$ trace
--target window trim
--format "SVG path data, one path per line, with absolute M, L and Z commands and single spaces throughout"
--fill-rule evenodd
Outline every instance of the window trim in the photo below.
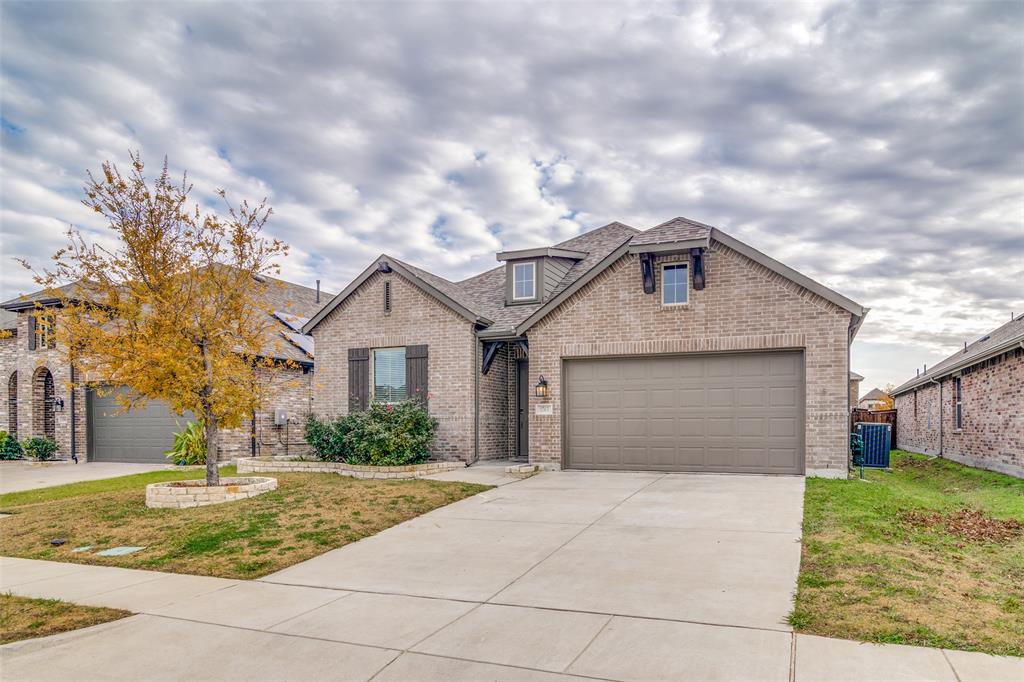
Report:
M 685 306 L 689 304 L 690 290 L 690 267 L 688 262 L 682 261 L 673 261 L 671 262 L 665 262 L 661 264 L 661 305 L 666 307 Z M 665 283 L 665 271 L 670 268 L 675 269 L 682 268 L 686 271 L 685 281 L 686 289 L 685 287 L 686 296 L 685 300 L 681 302 L 666 302 L 665 297 L 666 290 Z
M 537 299 L 537 272 L 538 270 L 536 261 L 525 261 L 527 262 L 512 263 L 511 288 L 512 301 L 532 301 Z M 532 276 L 530 280 L 532 284 L 532 294 L 525 296 L 516 296 L 516 272 L 519 267 L 530 267 Z
M 962 414 L 963 410 L 962 382 L 962 377 L 954 377 L 953 410 L 953 420 L 954 430 L 958 431 L 962 430 Z
M 407 375 L 407 369 L 406 346 L 388 346 L 390 347 L 373 348 L 369 351 L 371 355 L 369 369 L 369 400 L 370 404 L 378 403 L 376 404 L 393 405 L 409 398 L 409 391 Z M 377 397 L 376 357 L 378 351 L 402 351 L 402 356 L 403 370 L 401 375 L 404 389 L 406 394 L 404 399 L 395 401 L 379 400 Z

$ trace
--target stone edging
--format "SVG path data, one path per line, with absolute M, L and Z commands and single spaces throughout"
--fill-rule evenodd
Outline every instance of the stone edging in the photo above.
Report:
M 299 460 L 283 457 L 251 457 L 236 459 L 238 473 L 258 473 L 281 472 L 306 473 L 336 473 L 346 476 L 370 479 L 411 479 L 464 468 L 466 464 L 461 461 L 428 462 L 423 464 L 400 466 L 381 466 L 351 465 L 346 463 L 314 460 Z
M 192 508 L 246 499 L 274 490 L 278 487 L 277 479 L 266 477 L 246 477 L 244 478 L 221 478 L 221 485 L 213 487 L 206 486 L 204 480 L 175 481 L 149 484 L 146 487 L 146 505 L 150 508 Z

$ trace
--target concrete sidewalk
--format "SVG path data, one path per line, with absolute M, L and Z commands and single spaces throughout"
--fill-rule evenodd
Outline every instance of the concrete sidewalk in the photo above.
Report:
M 21 461 L 0 462 L 0 494 L 55 486 L 84 481 L 96 480 L 169 469 L 172 465 L 164 464 L 105 463 L 83 462 L 78 464 L 68 461 L 36 462 Z
M 129 609 L 142 615 L 70 633 L 0 646 L 4 680 L 241 680 L 324 679 L 392 681 L 415 680 L 669 680 L 755 680 L 796 681 L 929 680 L 955 682 L 1018 682 L 1024 678 L 1024 659 L 905 646 L 868 644 L 767 630 L 484 603 L 229 580 L 102 567 L 2 558 L 0 562 L 0 590 L 20 595 L 64 599 L 80 603 Z

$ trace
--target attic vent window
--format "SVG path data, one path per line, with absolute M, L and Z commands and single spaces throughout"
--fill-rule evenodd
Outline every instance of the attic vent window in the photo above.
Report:
M 532 262 L 514 264 L 513 269 L 513 300 L 528 300 L 536 298 L 536 263 Z
M 391 282 L 389 281 L 384 281 L 383 298 L 383 305 L 385 313 L 390 313 L 392 309 Z

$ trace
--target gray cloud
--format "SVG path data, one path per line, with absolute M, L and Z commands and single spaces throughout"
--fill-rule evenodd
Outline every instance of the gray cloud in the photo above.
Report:
M 33 287 L 26 273 L 9 265 L 14 255 L 43 263 L 70 222 L 103 239 L 102 227 L 77 203 L 85 170 L 139 147 L 154 166 L 167 153 L 175 169 L 188 169 L 203 196 L 222 186 L 236 198 L 268 196 L 276 209 L 270 232 L 294 245 L 285 274 L 338 290 L 376 254 L 386 250 L 457 279 L 493 265 L 496 249 L 553 242 L 615 219 L 643 228 L 680 214 L 717 225 L 872 308 L 854 353 L 855 367 L 873 383 L 900 382 L 921 357 L 941 355 L 1024 309 L 1024 49 L 1019 39 L 1024 13 L 1021 3 L 708 4 L 698 3 L 185 4 L 5 2 L 0 8 L 2 99 L 0 294 L 6 298 Z

